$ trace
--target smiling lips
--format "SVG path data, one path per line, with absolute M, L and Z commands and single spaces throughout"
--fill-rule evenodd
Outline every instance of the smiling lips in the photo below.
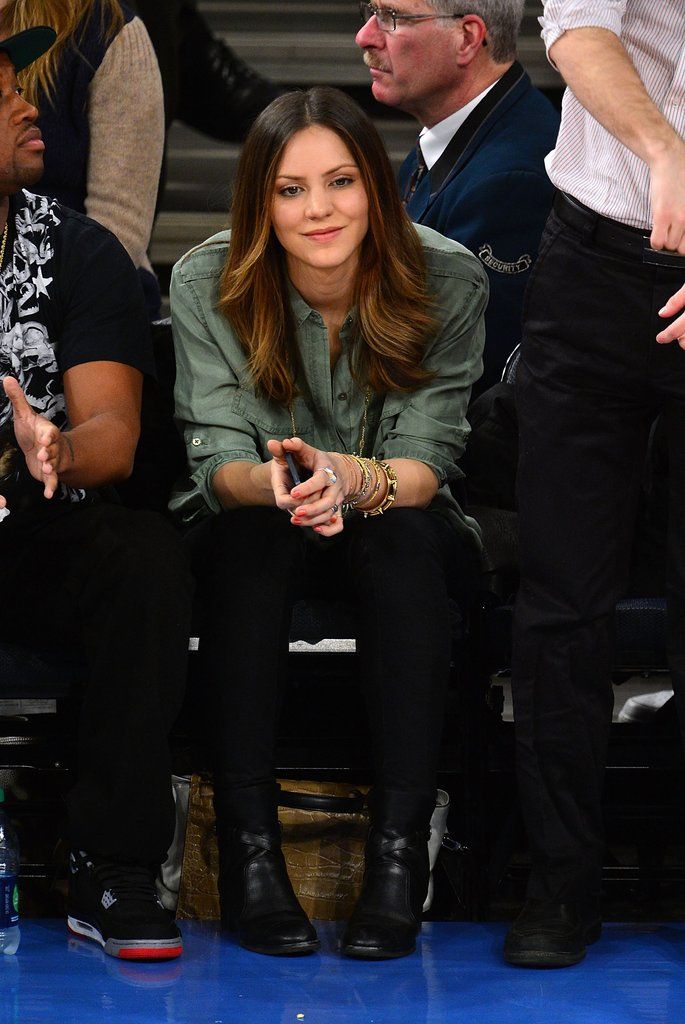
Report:
M 305 237 L 313 240 L 317 242 L 324 242 L 336 238 L 343 229 L 342 227 L 333 227 L 329 228 L 323 229 L 305 233 Z

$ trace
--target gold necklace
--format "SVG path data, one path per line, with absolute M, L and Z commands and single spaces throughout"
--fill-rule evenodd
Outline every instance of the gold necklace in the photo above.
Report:
M 8 235 L 8 222 L 6 221 L 2 236 L 2 240 L 0 244 L 0 269 L 2 268 L 3 260 L 4 262 L 5 251 Z
M 372 392 L 372 388 L 368 387 L 365 390 L 363 414 L 357 450 L 351 454 L 362 457 L 365 444 L 365 437 L 367 424 L 368 410 Z M 289 405 L 289 411 L 290 415 L 292 432 L 291 436 L 297 436 L 297 431 L 292 401 Z

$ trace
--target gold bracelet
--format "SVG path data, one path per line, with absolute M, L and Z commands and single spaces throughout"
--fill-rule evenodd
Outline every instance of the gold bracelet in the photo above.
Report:
M 371 461 L 383 470 L 387 480 L 387 490 L 385 496 L 377 508 L 362 512 L 365 517 L 380 515 L 387 511 L 396 500 L 398 481 L 396 473 L 392 467 L 386 462 L 378 462 L 374 457 Z
M 360 490 L 348 496 L 344 504 L 353 509 L 359 502 L 363 500 L 369 489 L 371 477 L 371 467 L 370 460 L 360 458 L 354 455 L 346 454 L 342 457 L 349 459 L 358 465 L 362 474 L 362 484 Z
M 352 456 L 341 453 L 340 457 L 345 463 L 352 474 L 352 481 L 356 480 L 356 470 Z M 343 499 L 343 505 L 347 506 L 347 495 Z M 363 486 L 363 472 L 360 478 Z M 352 497 L 355 495 L 352 491 Z
M 352 455 L 351 457 L 359 464 L 363 475 L 363 484 L 359 493 L 352 499 L 352 503 L 355 507 L 366 501 L 371 483 L 371 472 L 373 467 L 374 475 L 374 482 L 378 478 L 372 460 Z
M 379 492 L 384 479 L 387 483 L 387 477 L 383 474 L 379 472 L 379 464 L 373 457 L 369 461 L 373 470 L 374 478 L 374 486 L 369 495 L 365 497 L 361 497 L 355 502 L 355 506 L 360 512 L 365 512 L 365 506 L 369 506 L 373 507 L 373 503 Z

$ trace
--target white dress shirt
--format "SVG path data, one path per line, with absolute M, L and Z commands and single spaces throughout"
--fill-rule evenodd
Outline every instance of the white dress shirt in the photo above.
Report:
M 539 20 L 542 27 L 542 37 L 548 52 L 555 41 L 568 29 L 595 26 L 613 31 L 620 39 L 653 102 L 679 135 L 685 139 L 685 0 L 543 0 L 544 14 Z M 556 147 L 547 157 L 546 164 L 550 178 L 555 185 L 602 215 L 642 229 L 651 229 L 652 221 L 649 191 L 649 173 L 647 165 L 600 125 L 584 108 L 568 88 L 563 97 L 561 125 Z
M 431 169 L 446 149 L 450 141 L 469 115 L 497 82 L 494 82 L 463 107 L 453 113 L 431 128 L 424 127 L 421 131 L 419 137 L 420 146 L 427 168 Z

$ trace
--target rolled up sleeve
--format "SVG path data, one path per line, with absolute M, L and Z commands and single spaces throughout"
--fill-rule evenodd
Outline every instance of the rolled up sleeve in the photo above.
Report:
M 474 258 L 468 280 L 444 278 L 437 298 L 436 317 L 440 326 L 422 364 L 434 373 L 433 380 L 404 399 L 392 399 L 399 406 L 394 416 L 392 403 L 388 415 L 383 417 L 381 424 L 383 438 L 379 455 L 383 459 L 402 458 L 418 460 L 433 469 L 441 486 L 449 480 L 463 475 L 456 464 L 464 451 L 469 430 L 466 413 L 472 386 L 482 373 L 482 354 L 485 337 L 483 316 L 488 296 L 488 277 Z
M 221 508 L 212 488 L 212 477 L 221 466 L 232 461 L 261 462 L 255 428 L 243 416 L 233 411 L 238 384 L 235 372 L 219 343 L 208 326 L 193 281 L 183 279 L 182 270 L 176 267 L 172 276 L 170 295 L 172 310 L 172 325 L 176 362 L 175 402 L 177 419 L 184 435 L 191 480 L 211 511 L 218 512 Z
M 538 19 L 541 26 L 541 34 L 550 62 L 555 66 L 548 54 L 552 46 L 567 30 L 588 27 L 595 27 L 607 29 L 619 36 L 628 0 L 543 0 L 544 14 Z

